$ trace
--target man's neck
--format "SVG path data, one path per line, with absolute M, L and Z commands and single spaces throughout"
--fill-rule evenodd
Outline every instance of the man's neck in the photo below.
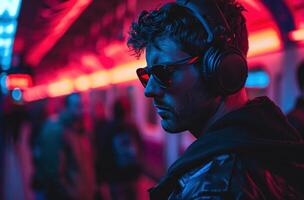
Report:
M 192 133 L 195 137 L 199 137 L 200 136 L 212 125 L 219 119 L 221 118 L 228 113 L 229 113 L 242 107 L 248 102 L 248 100 L 245 88 L 243 88 L 243 89 L 235 94 L 222 98 L 222 101 L 221 99 L 220 104 L 215 112 L 210 118 L 200 131 L 198 129 L 197 131 Z

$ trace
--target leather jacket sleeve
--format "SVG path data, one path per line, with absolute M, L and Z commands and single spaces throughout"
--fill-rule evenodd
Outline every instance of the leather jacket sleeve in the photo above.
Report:
M 304 199 L 302 191 L 297 189 L 287 182 L 284 176 L 279 175 L 276 171 L 270 170 L 268 165 L 260 162 L 258 162 L 253 159 L 242 158 L 241 156 L 233 154 L 223 154 L 225 155 L 217 156 L 200 167 L 189 172 L 188 172 L 178 179 L 178 185 L 168 198 L 170 200 L 206 200 L 204 199 L 213 200 L 244 200 L 283 199 L 281 200 L 290 199 Z

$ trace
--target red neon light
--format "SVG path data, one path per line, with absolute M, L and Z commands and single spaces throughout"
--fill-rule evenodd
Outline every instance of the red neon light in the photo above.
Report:
M 11 90 L 15 88 L 26 89 L 32 86 L 32 79 L 30 75 L 26 74 L 11 74 L 7 76 L 6 82 L 7 88 Z
M 253 33 L 249 35 L 249 48 L 248 57 L 250 57 L 262 54 L 276 51 L 281 49 L 282 47 L 282 43 L 278 33 L 276 30 L 270 28 L 262 31 Z
M 256 2 L 258 1 L 252 0 L 244 0 L 242 1 L 248 4 L 257 10 L 260 11 L 262 10 L 262 8 L 260 4 L 261 3 Z
M 81 61 L 84 66 L 90 67 L 94 68 L 102 66 L 101 65 L 101 64 L 96 56 L 92 55 L 84 55 L 83 57 L 82 55 Z
M 145 60 L 138 60 L 117 66 L 110 70 L 109 69 L 109 73 L 111 78 L 111 83 L 113 84 L 117 84 L 125 82 L 130 81 L 137 79 L 136 73 L 135 72 L 138 67 L 147 65 Z
M 117 84 L 138 79 L 135 72 L 137 68 L 146 64 L 145 60 L 143 58 L 142 60 L 138 60 L 121 65 L 117 66 L 110 70 L 100 70 L 88 75 L 84 75 L 80 76 L 74 80 L 70 79 L 65 79 L 56 81 L 52 83 L 47 86 L 36 86 L 25 91 L 24 99 L 28 102 L 38 100 L 43 98 L 60 96 L 67 95 L 75 91 L 84 91 L 95 88 L 101 87 L 105 87 L 112 84 Z
M 110 57 L 111 56 L 115 55 L 117 53 L 122 51 L 122 44 L 118 42 L 115 42 L 115 43 L 108 45 L 110 46 L 105 47 L 104 51 L 106 55 Z
M 40 86 L 34 86 L 36 87 L 29 88 L 24 91 L 23 97 L 24 101 L 28 102 L 35 101 L 41 99 L 47 98 L 48 97 L 47 90 L 47 86 L 43 85 L 38 85 Z
M 49 85 L 48 86 L 47 90 L 48 92 L 48 96 L 50 97 L 54 97 L 66 95 L 71 93 L 74 92 L 73 82 L 69 79 L 65 79 L 53 83 Z
M 289 33 L 289 39 L 293 41 L 298 41 L 296 42 L 300 41 L 304 41 L 304 28 L 296 30 L 295 30 Z
M 91 81 L 88 76 L 83 75 L 75 79 L 74 84 L 76 90 L 79 91 L 85 91 L 89 89 L 90 89 L 91 85 Z
M 54 22 L 60 21 L 56 24 L 52 24 L 51 23 L 50 33 L 48 33 L 46 37 L 30 51 L 26 59 L 28 63 L 34 66 L 36 66 L 47 52 L 48 52 L 48 50 L 52 48 L 60 38 L 68 29 L 72 24 L 79 16 L 92 1 L 93 0 L 74 0 L 64 4 L 67 6 L 66 10 L 67 10 L 63 16 L 62 15 L 58 16 L 58 18 L 53 20 L 55 21 Z
M 109 73 L 105 70 L 101 70 L 96 72 L 95 72 L 89 76 L 91 81 L 91 88 L 96 88 L 106 86 L 110 84 L 110 80 Z

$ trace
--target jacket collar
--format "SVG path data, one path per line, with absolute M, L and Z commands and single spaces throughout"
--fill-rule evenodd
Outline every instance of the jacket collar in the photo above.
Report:
M 302 96 L 300 97 L 298 97 L 296 104 L 296 108 L 298 108 L 302 110 L 304 110 L 304 97 Z

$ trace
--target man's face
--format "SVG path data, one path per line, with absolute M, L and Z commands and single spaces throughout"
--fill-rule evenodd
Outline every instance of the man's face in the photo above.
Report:
M 173 133 L 189 130 L 191 132 L 198 132 L 203 129 L 207 121 L 215 111 L 217 105 L 214 98 L 208 93 L 205 85 L 202 80 L 201 75 L 198 69 L 194 64 L 179 66 L 174 71 L 171 76 L 172 81 L 170 86 L 166 88 L 162 87 L 152 74 L 145 89 L 145 96 L 153 98 L 156 109 L 161 118 L 161 126 L 167 131 Z M 168 38 L 156 39 L 156 45 L 151 44 L 146 48 L 146 59 L 148 67 L 150 67 L 156 64 L 173 63 L 190 57 L 190 55 L 181 50 L 177 43 Z

